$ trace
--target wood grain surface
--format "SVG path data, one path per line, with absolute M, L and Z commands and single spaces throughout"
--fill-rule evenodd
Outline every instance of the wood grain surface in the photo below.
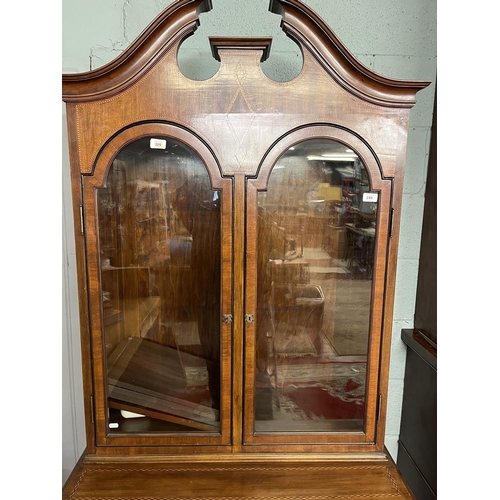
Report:
M 81 464 L 67 483 L 62 500 L 102 500 L 106 499 L 135 500 L 178 500 L 191 499 L 206 500 L 210 499 L 225 500 L 250 499 L 269 500 L 312 500 L 345 499 L 412 500 L 411 496 L 392 462 L 350 462 L 342 461 L 330 463 L 280 463 L 258 462 L 250 464 L 244 463 L 165 464 L 153 463 L 131 464 L 110 463 L 100 464 Z

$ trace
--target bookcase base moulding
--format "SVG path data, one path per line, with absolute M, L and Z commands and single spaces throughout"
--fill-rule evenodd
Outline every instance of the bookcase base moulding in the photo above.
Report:
M 297 0 L 271 0 L 270 11 L 281 14 L 283 31 L 299 45 L 303 55 L 303 71 L 290 82 L 276 82 L 263 75 L 261 64 L 269 55 L 272 38 L 210 38 L 213 56 L 221 63 L 216 75 L 206 80 L 193 81 L 181 73 L 176 60 L 180 43 L 197 29 L 199 13 L 211 8 L 210 0 L 178 0 L 161 13 L 125 52 L 109 64 L 90 72 L 63 76 L 63 99 L 67 109 L 80 316 L 87 449 L 63 488 L 63 499 L 177 499 L 412 498 L 384 446 L 390 343 L 403 176 L 409 115 L 417 92 L 429 82 L 393 80 L 377 74 L 360 64 L 312 10 Z
M 285 456 L 273 458 L 260 456 L 244 461 L 235 457 L 213 457 L 209 458 L 183 457 L 148 458 L 143 461 L 107 459 L 88 457 L 78 464 L 65 486 L 65 498 L 92 500 L 108 499 L 153 500 L 206 499 L 233 500 L 246 498 L 259 499 L 330 499 L 339 498 L 349 500 L 358 498 L 408 500 L 413 499 L 393 462 L 382 457 L 378 460 L 367 458 L 362 459 L 300 456 L 294 457 Z

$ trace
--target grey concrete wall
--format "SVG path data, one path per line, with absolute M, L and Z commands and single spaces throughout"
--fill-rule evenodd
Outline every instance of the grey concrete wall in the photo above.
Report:
M 436 64 L 437 0 L 305 0 L 330 26 L 348 48 L 360 61 L 373 70 L 387 76 L 402 79 L 436 80 Z M 400 339 L 401 328 L 413 328 L 420 239 L 435 87 L 434 83 L 417 95 L 417 103 L 411 113 L 402 213 L 390 373 L 386 445 L 393 458 L 397 459 L 397 444 L 401 411 L 405 356 L 405 348 Z M 116 58 L 171 1 L 166 0 L 62 0 L 62 73 L 74 73 L 95 69 Z M 218 64 L 211 57 L 207 36 L 273 36 L 271 55 L 262 68 L 269 77 L 282 81 L 289 80 L 300 71 L 301 57 L 297 47 L 280 29 L 280 17 L 268 12 L 269 0 L 212 0 L 213 10 L 200 15 L 200 28 L 182 45 L 179 57 L 180 67 L 188 77 L 203 79 L 215 73 Z M 68 178 L 67 138 L 63 135 L 63 412 L 63 482 L 80 456 L 85 446 L 83 416 L 78 314 L 70 188 Z

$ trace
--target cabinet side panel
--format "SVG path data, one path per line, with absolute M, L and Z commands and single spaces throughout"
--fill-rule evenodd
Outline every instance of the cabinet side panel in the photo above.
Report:
M 85 243 L 82 228 L 82 211 L 81 182 L 80 169 L 77 152 L 78 144 L 78 139 L 75 132 L 75 105 L 66 104 L 68 131 L 67 139 L 69 150 L 69 166 L 71 190 L 68 194 L 71 198 L 74 238 L 74 257 L 76 264 L 76 285 L 77 293 L 72 300 L 78 301 L 79 329 L 80 338 L 81 364 L 81 375 L 83 383 L 83 408 L 86 426 L 86 443 L 88 450 L 94 445 L 93 432 L 91 400 L 92 388 L 90 342 L 90 332 L 88 328 L 88 303 L 86 279 L 86 272 Z M 74 372 L 78 371 L 79 361 L 72 355 L 72 360 L 77 363 Z M 68 198 L 68 207 L 70 206 Z
M 69 172 L 69 155 L 67 147 L 66 109 L 63 103 L 62 116 L 62 139 L 64 148 L 62 157 L 63 167 L 62 177 L 63 183 L 63 225 L 64 229 L 62 244 L 63 283 L 62 308 L 63 312 L 62 351 L 62 371 L 68 375 L 62 379 L 63 404 L 62 437 L 63 441 L 62 458 L 63 478 L 64 483 L 83 452 L 85 448 L 84 415 L 79 327 L 78 314 L 78 294 L 75 274 L 76 270 L 73 220 L 72 216 L 71 187 Z

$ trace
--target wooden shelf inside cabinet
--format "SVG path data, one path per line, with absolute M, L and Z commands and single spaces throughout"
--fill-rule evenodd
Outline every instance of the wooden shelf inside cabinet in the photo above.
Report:
M 155 339 L 158 335 L 160 320 L 160 298 L 152 296 L 138 299 L 124 299 L 118 304 L 112 303 L 110 308 L 104 310 L 104 320 L 106 335 L 108 342 L 107 346 L 112 348 L 124 338 L 130 338 L 134 337 Z
M 216 432 L 216 423 L 219 417 L 219 411 L 189 400 L 188 381 L 183 365 L 197 366 L 203 370 L 203 360 L 186 353 L 180 353 L 176 349 L 160 345 L 148 340 L 132 337 L 122 341 L 108 359 L 108 391 L 111 408 L 133 412 L 200 430 Z

